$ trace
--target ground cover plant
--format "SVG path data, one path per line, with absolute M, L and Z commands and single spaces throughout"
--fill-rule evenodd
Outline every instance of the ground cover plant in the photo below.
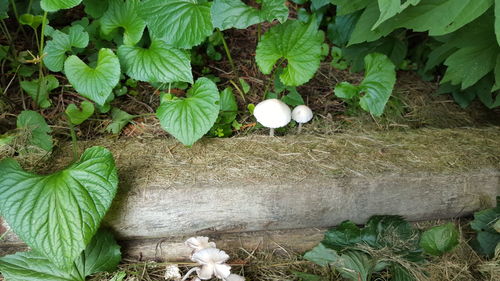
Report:
M 99 227 L 117 191 L 117 176 L 113 156 L 106 148 L 92 147 L 81 153 L 77 145 L 84 129 L 105 134 L 134 136 L 146 124 L 155 124 L 184 145 L 192 146 L 204 136 L 227 137 L 247 128 L 261 127 L 252 115 L 260 101 L 274 99 L 282 103 L 284 107 L 297 107 L 310 102 L 302 90 L 313 81 L 324 63 L 333 69 L 364 73 L 358 81 L 327 81 L 328 100 L 342 105 L 342 113 L 368 116 L 376 121 L 387 113 L 401 115 L 401 103 L 394 94 L 398 71 L 413 70 L 425 79 L 440 83 L 439 94 L 451 94 L 461 107 L 468 107 L 476 98 L 489 109 L 500 107 L 500 1 L 426 0 L 386 1 L 263 0 L 259 1 L 208 0 L 0 0 L 0 148 L 7 150 L 9 156 L 35 154 L 50 155 L 60 141 L 72 140 L 73 162 L 67 168 L 48 175 L 40 175 L 23 169 L 16 161 L 9 158 L 0 161 L 0 212 L 18 236 L 30 246 L 31 251 L 0 258 L 0 271 L 7 280 L 85 280 L 89 275 L 114 269 L 120 260 L 119 248 L 111 234 Z M 374 263 L 364 269 L 363 280 L 368 280 L 370 273 L 387 270 L 395 274 L 408 275 L 401 263 L 371 262 L 365 253 L 355 252 L 343 253 L 346 249 L 330 243 L 330 258 Z M 482 218 L 491 216 L 495 209 L 479 215 L 472 227 L 479 232 L 476 245 L 485 255 L 494 256 L 491 244 L 498 240 L 498 233 Z M 430 254 L 441 254 L 450 250 L 455 242 L 431 240 L 433 233 L 454 232 L 445 226 L 423 235 L 420 247 Z M 232 42 L 236 31 L 256 31 L 247 39 L 256 43 L 241 54 Z M 245 75 L 249 68 L 235 61 L 235 56 L 250 56 L 254 75 Z M 279 134 L 291 132 L 294 126 L 302 127 L 302 121 L 291 121 L 289 117 Z M 122 280 L 125 276 L 119 272 L 112 280 Z

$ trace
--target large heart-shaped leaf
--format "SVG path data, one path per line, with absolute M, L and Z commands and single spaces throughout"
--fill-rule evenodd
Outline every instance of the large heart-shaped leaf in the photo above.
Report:
M 38 113 L 34 111 L 23 111 L 18 115 L 17 122 L 17 127 L 21 132 L 24 139 L 23 141 L 27 146 L 27 150 L 30 151 L 29 145 L 37 147 L 49 152 L 52 150 L 53 144 L 52 138 L 49 134 L 51 131 L 50 127 L 47 124 L 43 116 Z
M 160 40 L 154 40 L 148 49 L 138 47 L 122 45 L 118 50 L 118 56 L 124 68 L 124 70 L 131 78 L 142 81 L 151 82 L 161 82 L 165 83 L 176 82 L 184 82 L 193 83 L 193 79 L 191 69 L 189 55 L 185 52 L 169 46 L 164 42 Z
M 211 10 L 213 26 L 222 30 L 232 28 L 244 29 L 251 25 L 267 21 L 272 21 L 276 19 L 283 23 L 288 19 L 288 8 L 285 4 L 285 0 L 262 0 L 262 9 L 258 9 L 248 6 L 239 0 L 214 0 Z
M 84 281 L 86 276 L 99 272 L 113 270 L 117 265 L 121 258 L 120 247 L 118 246 L 111 233 L 107 231 L 100 231 L 93 237 L 92 241 L 86 248 L 82 255 L 80 255 L 73 265 L 71 270 L 63 270 L 57 267 L 48 259 L 44 256 L 34 251 L 28 252 L 18 253 L 0 258 L 0 272 L 10 281 Z
M 157 111 L 157 115 L 163 128 L 185 145 L 190 146 L 208 132 L 215 122 L 219 113 L 219 93 L 215 84 L 210 80 L 206 78 L 200 78 L 195 83 L 192 88 L 188 91 L 185 99 L 181 99 L 175 98 L 171 100 L 163 101 Z
M 55 89 L 59 87 L 59 83 L 57 79 L 52 75 L 43 76 L 41 80 L 37 79 L 30 81 L 22 81 L 20 84 L 22 89 L 42 108 L 47 108 L 51 106 L 51 102 L 48 97 L 50 92 Z
M 120 77 L 120 64 L 118 59 L 114 53 L 109 49 L 104 48 L 99 51 L 97 65 L 95 68 L 91 68 L 76 56 L 72 56 L 67 59 L 64 65 L 67 78 L 72 85 L 81 95 L 90 99 L 100 105 L 104 105 L 107 99 L 112 93 L 113 88 L 118 84 Z
M 88 45 L 89 41 L 89 36 L 82 26 L 76 25 L 69 28 L 68 34 L 65 33 L 58 30 L 55 30 L 51 35 L 53 39 L 48 41 L 44 49 L 44 62 L 48 69 L 55 72 L 59 72 L 63 70 L 64 62 L 67 57 L 66 53 L 71 53 L 73 47 L 80 48 L 84 48 Z
M 281 59 L 287 61 L 287 65 L 280 76 L 281 81 L 288 86 L 297 86 L 305 83 L 313 77 L 320 64 L 321 56 L 321 46 L 324 39 L 322 34 L 316 29 L 315 19 L 313 19 L 307 24 L 290 20 L 282 24 L 273 27 L 263 35 L 257 47 L 256 56 L 256 61 L 261 71 L 265 74 L 270 74 L 276 62 Z
M 82 0 L 41 0 L 41 8 L 46 11 L 49 12 L 54 12 L 63 9 L 68 9 L 76 6 L 82 2 Z
M 0 213 L 6 220 L 17 235 L 35 251 L 41 253 L 58 267 L 68 269 L 90 241 L 97 230 L 116 193 L 118 181 L 117 174 L 112 154 L 107 149 L 100 147 L 93 147 L 85 151 L 78 162 L 63 170 L 49 175 L 42 176 L 24 171 L 17 162 L 12 159 L 6 159 L 0 162 Z
M 162 39 L 167 43 L 179 48 L 190 48 L 201 43 L 206 37 L 212 34 L 213 28 L 211 21 L 210 8 L 211 3 L 205 1 L 175 0 L 163 1 L 165 0 L 147 0 L 142 2 L 141 7 L 142 16 L 146 21 L 154 39 Z
M 141 40 L 146 24 L 144 20 L 139 15 L 139 0 L 126 0 L 125 2 L 122 0 L 109 0 L 109 7 L 100 20 L 102 34 L 108 35 L 117 28 L 124 28 L 124 35 L 123 42 L 127 45 L 134 45 Z

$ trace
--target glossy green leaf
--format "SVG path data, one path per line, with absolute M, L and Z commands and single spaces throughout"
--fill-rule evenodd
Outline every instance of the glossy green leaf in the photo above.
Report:
M 500 203 L 497 207 L 481 211 L 474 213 L 474 220 L 470 224 L 472 229 L 477 232 L 477 236 L 472 244 L 475 250 L 484 255 L 490 256 L 494 255 L 497 244 L 500 243 L 500 234 L 494 227 L 496 223 L 500 220 Z M 497 197 L 497 202 L 500 202 L 498 199 L 500 197 Z
M 210 9 L 211 3 L 203 1 L 177 0 L 171 0 L 167 1 L 161 0 L 146 0 L 141 2 L 141 12 L 142 16 L 146 21 L 151 34 L 154 39 L 162 39 L 167 43 L 178 48 L 190 48 L 199 44 L 208 36 L 212 34 L 213 28 L 211 20 Z
M 146 24 L 144 20 L 139 16 L 140 0 L 109 0 L 109 7 L 100 20 L 101 31 L 102 31 L 104 35 L 108 35 L 116 29 L 123 28 L 124 32 L 124 36 L 123 41 L 125 45 L 134 45 L 141 40 Z
M 27 25 L 33 28 L 33 29 L 37 29 L 41 24 L 43 20 L 43 16 L 37 15 L 36 16 L 31 14 L 24 14 L 20 16 L 19 17 L 19 23 L 24 24 L 22 25 Z
M 305 104 L 305 103 L 301 95 L 297 90 L 296 87 L 287 87 L 288 93 L 288 94 L 282 97 L 281 100 L 285 103 L 289 105 L 294 107 L 296 106 Z
M 411 5 L 415 6 L 416 5 L 422 0 L 408 0 L 401 3 L 401 0 L 378 0 L 378 5 L 380 13 L 380 15 L 378 19 L 372 28 L 373 29 L 377 27 L 382 23 L 391 18 L 405 9 Z
M 263 0 L 261 10 L 247 5 L 239 0 L 214 0 L 211 10 L 213 26 L 222 30 L 233 28 L 244 29 L 251 25 L 267 21 L 271 22 L 275 19 L 279 20 L 282 23 L 286 21 L 288 17 L 288 8 L 285 4 L 285 0 Z
M 49 12 L 54 12 L 63 9 L 68 9 L 76 6 L 82 2 L 82 0 L 41 0 L 41 8 L 46 11 Z
M 49 95 L 51 91 L 59 87 L 59 81 L 52 75 L 46 75 L 42 79 L 40 84 L 39 79 L 37 79 L 30 81 L 22 81 L 20 84 L 22 89 L 42 108 L 47 108 L 51 106 L 51 102 L 49 99 Z
M 83 4 L 85 5 L 85 13 L 96 19 L 102 17 L 107 10 L 109 5 L 109 1 L 107 0 L 83 0 Z
M 187 93 L 186 98 L 182 99 L 174 99 L 162 102 L 157 111 L 157 115 L 163 128 L 185 145 L 189 146 L 193 144 L 205 134 L 208 132 L 215 122 L 219 113 L 219 93 L 215 84 L 207 78 L 199 78 Z
M 337 97 L 345 99 L 351 99 L 357 96 L 359 91 L 358 87 L 347 82 L 342 82 L 335 86 L 335 88 L 334 93 Z
M 69 119 L 72 124 L 77 125 L 81 124 L 82 123 L 88 119 L 89 117 L 93 115 L 95 109 L 93 103 L 87 101 L 83 101 L 80 105 L 80 109 L 75 104 L 71 104 L 66 108 L 65 112 Z
M 51 151 L 53 146 L 52 137 L 48 134 L 52 132 L 51 131 L 44 118 L 38 113 L 34 111 L 22 111 L 17 118 L 17 128 L 21 130 L 23 136 L 28 145 L 38 147 L 46 151 Z M 0 191 L 2 187 L 0 184 Z M 0 198 L 2 198 L 1 194 Z M 0 173 L 1 176 L 1 170 Z
M 44 59 L 44 63 L 48 69 L 55 72 L 59 72 L 63 70 L 64 63 L 67 57 L 66 53 L 72 53 L 72 48 L 84 48 L 88 46 L 89 40 L 89 36 L 82 26 L 78 25 L 69 28 L 68 34 L 65 33 L 58 30 L 56 30 L 51 34 L 52 40 L 48 41 L 44 49 L 45 56 Z
M 115 134 L 119 134 L 123 128 L 133 120 L 136 116 L 134 115 L 129 114 L 126 112 L 114 107 L 111 112 L 112 118 L 112 123 L 107 126 L 106 131 Z
M 114 270 L 118 264 L 121 258 L 120 248 L 117 244 L 110 232 L 101 230 L 93 237 L 92 241 L 86 248 L 83 254 L 78 257 L 70 270 L 63 270 L 57 267 L 48 259 L 44 256 L 33 251 L 29 252 L 18 253 L 0 258 L 0 272 L 6 277 L 8 281 L 84 281 L 85 277 L 98 272 Z
M 433 227 L 423 233 L 421 237 L 420 246 L 428 253 L 432 255 L 439 256 L 451 251 L 454 247 L 458 245 L 459 241 L 459 233 L 456 227 L 453 223 L 448 223 L 443 225 Z
M 118 84 L 120 77 L 120 64 L 118 59 L 111 49 L 101 49 L 98 54 L 97 66 L 94 68 L 90 67 L 77 57 L 73 55 L 67 59 L 64 65 L 66 75 L 69 81 L 79 94 L 90 99 L 100 105 L 104 105 L 107 99 L 112 93 L 113 88 Z
M 337 262 L 339 258 L 339 256 L 335 250 L 330 249 L 326 247 L 321 243 L 316 246 L 316 247 L 309 251 L 304 254 L 304 258 L 321 266 L 327 266 L 330 264 Z
M 17 162 L 12 159 L 6 159 L 0 162 L 0 213 L 9 224 L 17 235 L 35 251 L 41 253 L 59 268 L 69 269 L 80 254 L 91 241 L 98 228 L 116 193 L 118 181 L 117 174 L 112 154 L 106 149 L 101 147 L 92 147 L 85 151 L 78 162 L 61 171 L 48 175 L 38 175 L 24 171 Z
M 315 20 L 313 19 L 307 24 L 295 20 L 290 20 L 282 24 L 274 26 L 263 35 L 257 47 L 256 56 L 256 61 L 261 71 L 265 74 L 270 74 L 278 61 L 287 61 L 287 65 L 280 76 L 281 81 L 286 85 L 291 86 L 297 86 L 305 83 L 313 77 L 320 64 L 321 54 L 321 46 L 324 39 L 322 34 L 316 28 Z
M 125 73 L 132 78 L 140 81 L 169 83 L 174 82 L 184 82 L 193 83 L 193 79 L 191 70 L 189 54 L 185 52 L 172 47 L 160 40 L 154 40 L 148 49 L 138 47 L 122 45 L 118 48 L 118 56 L 123 66 Z

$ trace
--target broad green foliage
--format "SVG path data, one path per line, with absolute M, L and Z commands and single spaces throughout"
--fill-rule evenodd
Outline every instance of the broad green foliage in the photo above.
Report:
M 117 244 L 110 232 L 101 230 L 93 237 L 92 241 L 85 249 L 82 256 L 79 256 L 70 269 L 66 270 L 60 269 L 44 256 L 34 251 L 26 252 L 22 252 L 0 258 L 0 272 L 10 281 L 85 281 L 85 277 L 98 272 L 114 270 L 118 264 L 121 258 L 120 248 Z
M 91 116 L 93 115 L 95 109 L 93 103 L 87 101 L 83 101 L 80 105 L 81 110 L 75 104 L 71 104 L 66 108 L 65 112 L 71 123 L 75 125 L 78 125 L 82 123 L 86 120 Z
M 89 15 L 94 18 L 98 18 L 102 17 L 107 10 L 108 9 L 109 1 L 107 0 L 83 0 L 83 4 L 85 5 L 85 13 Z
M 453 223 L 447 223 L 447 224 L 436 226 L 428 230 L 423 233 L 421 238 L 420 245 L 424 250 L 426 252 L 432 255 L 438 256 L 451 251 L 455 247 L 459 244 L 459 235 L 458 231 Z
M 48 69 L 55 72 L 58 72 L 63 70 L 64 63 L 66 59 L 66 53 L 71 53 L 73 47 L 78 48 L 84 48 L 88 45 L 89 41 L 89 36 L 87 32 L 85 32 L 83 26 L 77 25 L 69 28 L 68 34 L 58 30 L 56 30 L 51 34 L 52 40 L 48 41 L 44 49 L 44 53 L 47 55 L 44 58 L 44 62 Z
M 39 15 L 35 16 L 31 14 L 24 14 L 20 16 L 19 17 L 19 23 L 24 24 L 22 25 L 27 25 L 33 28 L 33 29 L 37 29 L 42 23 L 43 19 L 43 17 Z
M 339 97 L 347 99 L 359 98 L 359 103 L 362 108 L 376 116 L 380 116 L 384 111 L 385 106 L 392 92 L 396 80 L 395 65 L 384 55 L 375 53 L 365 56 L 365 67 L 366 71 L 364 79 L 358 87 L 345 82 L 338 84 L 335 89 L 335 94 Z
M 51 102 L 48 97 L 51 91 L 59 87 L 59 81 L 52 75 L 47 75 L 42 78 L 41 82 L 37 79 L 30 81 L 22 81 L 20 84 L 23 90 L 28 93 L 29 96 L 42 108 L 47 108 L 51 106 Z
M 495 0 L 495 30 L 497 41 L 497 42 L 500 46 L 500 0 Z
M 111 114 L 112 116 L 112 123 L 107 126 L 106 131 L 115 134 L 119 134 L 123 128 L 133 120 L 133 119 L 137 116 L 129 114 L 128 113 L 117 108 L 112 108 Z
M 0 20 L 8 18 L 8 14 L 7 14 L 9 6 L 9 0 L 0 0 Z
M 211 21 L 210 9 L 211 3 L 199 1 L 201 2 L 186 0 L 171 0 L 167 1 L 161 0 L 146 0 L 141 3 L 141 10 L 142 16 L 146 21 L 153 39 L 162 39 L 167 43 L 179 48 L 190 48 L 199 44 L 208 36 L 212 34 L 213 28 Z
M 139 16 L 140 0 L 109 0 L 109 7 L 100 20 L 101 31 L 106 35 L 108 35 L 116 29 L 123 28 L 124 32 L 124 36 L 123 41 L 125 45 L 134 45 L 141 40 L 146 24 L 144 20 Z
M 168 83 L 181 81 L 184 82 L 193 83 L 193 79 L 191 70 L 189 54 L 183 51 L 170 46 L 161 40 L 154 40 L 148 49 L 135 46 L 129 46 L 123 45 L 118 48 L 118 56 L 123 66 L 125 73 L 132 78 L 140 81 Z
M 472 241 L 472 245 L 476 251 L 477 251 L 481 254 L 489 256 L 493 256 L 495 252 L 495 248 L 500 244 L 500 234 L 495 227 L 500 219 L 500 197 L 497 197 L 497 206 L 494 208 L 481 211 L 474 213 L 474 219 L 471 223 L 471 228 L 477 232 L 477 236 L 475 240 Z
M 261 71 L 265 74 L 271 73 L 277 61 L 283 62 L 286 59 L 287 65 L 280 76 L 281 81 L 286 85 L 291 86 L 297 86 L 305 83 L 311 79 L 314 75 L 319 66 L 322 52 L 323 35 L 317 30 L 314 18 L 313 20 L 306 24 L 298 21 L 290 20 L 283 24 L 274 26 L 263 35 L 257 47 L 256 56 L 256 61 Z
M 213 26 L 222 30 L 233 28 L 244 29 L 251 25 L 267 21 L 272 21 L 276 19 L 282 23 L 286 21 L 288 17 L 288 9 L 285 4 L 285 0 L 262 0 L 262 9 L 258 9 L 248 6 L 239 0 L 214 0 L 211 10 Z
M 233 125 L 236 119 L 238 111 L 238 107 L 236 99 L 233 92 L 231 88 L 227 88 L 220 92 L 220 111 L 216 121 L 210 131 L 210 134 L 217 137 L 228 137 L 232 135 L 232 131 Z
M 118 84 L 120 77 L 120 66 L 119 61 L 115 54 L 109 49 L 102 49 L 99 51 L 97 65 L 95 68 L 90 67 L 77 57 L 73 55 L 66 60 L 64 66 L 67 78 L 72 85 L 81 95 L 90 99 L 100 105 L 104 105 L 111 94 L 114 87 Z
M 341 15 L 340 16 L 348 14 L 355 12 L 364 8 L 370 3 L 374 2 L 374 0 L 331 0 L 331 3 L 337 6 L 337 15 Z
M 53 145 L 52 138 L 49 134 L 51 131 L 44 118 L 38 113 L 34 111 L 24 111 L 20 113 L 17 119 L 17 128 L 21 130 L 21 134 L 24 138 L 23 142 L 25 142 L 29 146 L 34 146 L 42 149 L 46 151 L 51 151 Z M 0 203 L 2 197 L 0 194 Z
M 48 12 L 54 12 L 62 9 L 66 9 L 71 8 L 76 6 L 82 2 L 82 0 L 41 0 L 41 5 L 42 9 Z
M 422 0 L 402 0 L 405 2 L 401 3 L 401 0 L 378 0 L 378 5 L 380 13 L 380 15 L 377 21 L 372 28 L 373 29 L 377 27 L 382 23 L 403 11 L 411 5 L 416 5 Z
M 309 251 L 304 254 L 304 258 L 307 260 L 311 261 L 321 266 L 327 266 L 337 261 L 339 257 L 338 253 L 334 250 L 326 247 L 321 243 L 319 243 L 316 247 Z
M 173 97 L 169 100 L 163 100 L 157 111 L 157 116 L 160 120 L 161 126 L 181 142 L 185 145 L 190 146 L 208 132 L 216 120 L 219 113 L 219 93 L 215 84 L 210 80 L 206 78 L 199 78 L 187 93 L 186 98 L 181 99 Z
M 109 151 L 101 147 L 94 147 L 86 150 L 78 162 L 61 171 L 45 176 L 35 174 L 24 171 L 17 162 L 12 159 L 6 159 L 0 162 L 0 213 L 10 225 L 16 234 L 28 244 L 32 250 L 41 253 L 60 269 L 70 269 L 75 260 L 90 242 L 97 230 L 116 193 L 118 181 L 117 173 L 112 155 Z

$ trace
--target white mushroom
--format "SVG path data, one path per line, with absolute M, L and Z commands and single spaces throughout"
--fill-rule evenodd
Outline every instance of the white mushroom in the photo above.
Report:
M 300 105 L 296 107 L 295 107 L 293 111 L 292 112 L 292 119 L 296 121 L 299 124 L 298 129 L 298 133 L 300 133 L 302 128 L 302 124 L 308 122 L 312 119 L 313 115 L 312 111 L 308 106 L 304 105 Z
M 256 105 L 253 113 L 259 123 L 266 127 L 270 128 L 270 136 L 274 136 L 274 129 L 286 126 L 290 122 L 291 118 L 291 110 L 286 104 L 281 101 L 277 99 L 269 99 L 263 101 Z
M 185 241 L 185 245 L 193 249 L 193 252 L 196 252 L 203 249 L 208 248 L 215 248 L 216 246 L 217 245 L 213 242 L 209 242 L 209 238 L 208 237 L 200 236 L 198 237 L 192 237 Z
M 202 250 L 198 251 L 192 255 L 191 260 L 199 264 L 201 267 L 196 268 L 196 272 L 201 280 L 206 280 L 210 279 L 214 276 L 219 279 L 223 279 L 227 278 L 230 274 L 230 266 L 224 263 L 230 258 L 224 251 L 214 248 L 207 248 Z
M 245 278 L 239 275 L 235 274 L 233 274 L 229 275 L 226 279 L 223 280 L 226 281 L 245 281 Z

